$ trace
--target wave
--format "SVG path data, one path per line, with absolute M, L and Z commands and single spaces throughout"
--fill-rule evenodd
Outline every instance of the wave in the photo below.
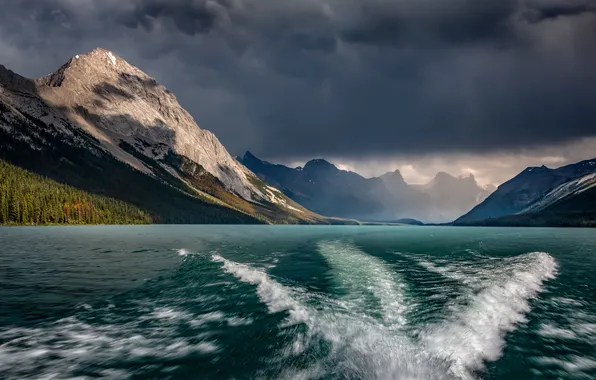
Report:
M 349 307 L 359 307 L 363 312 L 371 308 L 365 301 L 371 296 L 380 303 L 383 318 L 385 322 L 397 328 L 406 325 L 406 314 L 408 307 L 404 293 L 406 286 L 396 273 L 392 272 L 384 262 L 362 251 L 352 244 L 339 241 L 323 241 L 318 244 L 318 251 L 325 259 L 332 268 L 333 278 L 337 285 L 346 291 L 345 299 L 352 303 Z
M 368 291 L 378 298 L 384 312 L 380 320 L 364 310 L 354 297 L 333 298 L 280 284 L 263 270 L 229 260 L 215 254 L 212 259 L 223 264 L 222 268 L 243 282 L 256 286 L 256 294 L 272 313 L 287 311 L 292 323 L 303 323 L 307 328 L 306 332 L 294 331 L 294 340 L 279 352 L 279 356 L 271 359 L 270 364 L 279 367 L 277 378 L 290 379 L 326 377 L 339 378 L 382 379 L 402 378 L 407 379 L 455 379 L 446 360 L 428 354 L 402 333 L 394 329 L 395 320 L 403 322 L 401 315 L 394 319 L 396 312 L 401 313 L 403 308 L 392 297 L 402 299 L 401 286 L 389 279 L 393 277 L 380 260 L 369 256 L 352 245 L 338 242 L 322 242 L 319 246 L 321 253 L 332 263 L 333 273 L 337 278 L 337 282 L 353 292 L 361 294 Z M 294 358 L 304 354 L 311 359 L 307 368 L 296 368 Z M 322 340 L 330 345 L 329 349 L 318 350 Z M 374 279 L 383 280 L 384 286 L 375 287 Z M 361 278 L 367 274 L 371 281 Z
M 505 335 L 515 330 L 517 324 L 526 321 L 525 315 L 530 311 L 529 301 L 537 296 L 543 289 L 544 282 L 555 277 L 557 272 L 557 264 L 553 257 L 543 252 L 534 252 L 515 257 L 501 260 L 499 271 L 492 264 L 486 267 L 478 266 L 472 270 L 467 270 L 459 266 L 445 266 L 440 269 L 426 265 L 426 267 L 453 279 L 457 279 L 472 286 L 477 291 L 466 294 L 449 317 L 441 323 L 428 327 L 422 337 L 425 344 L 438 355 L 454 361 L 455 366 L 454 371 L 461 377 L 469 377 L 471 372 L 483 370 L 485 361 L 495 361 L 500 357 L 505 343 Z M 470 280 L 467 273 L 473 273 L 477 276 L 474 280 Z M 479 278 L 483 279 L 483 284 L 476 280 Z
M 297 301 L 293 295 L 296 291 L 280 284 L 272 279 L 264 270 L 253 268 L 248 265 L 239 263 L 226 259 L 219 255 L 215 254 L 211 257 L 213 261 L 222 263 L 225 271 L 233 275 L 243 282 L 257 286 L 257 294 L 261 301 L 267 305 L 270 312 L 274 313 L 286 311 L 290 314 L 288 322 L 291 324 L 307 321 L 309 316 L 306 308 Z
M 405 294 L 406 285 L 387 264 L 348 243 L 337 241 L 321 241 L 317 246 L 319 252 L 330 265 L 332 280 L 342 292 L 339 296 L 324 296 L 278 283 L 263 270 L 231 261 L 215 255 L 212 260 L 222 262 L 224 270 L 246 283 L 256 285 L 259 298 L 266 304 L 270 312 L 288 311 L 292 323 L 305 323 L 307 332 L 297 332 L 293 343 L 280 351 L 280 378 L 316 378 L 320 377 L 378 379 L 474 379 L 486 362 L 498 359 L 502 352 L 505 334 L 514 330 L 530 309 L 529 301 L 543 291 L 543 283 L 556 275 L 557 265 L 554 259 L 546 253 L 536 252 L 501 260 L 491 258 L 481 262 L 485 266 L 464 262 L 441 265 L 426 262 L 425 268 L 469 285 L 474 290 L 463 294 L 458 304 L 442 322 L 422 327 L 419 337 L 412 337 L 400 329 L 407 323 L 405 313 L 416 304 L 408 303 Z M 291 361 L 283 360 L 290 355 L 298 356 L 307 352 L 313 360 L 307 368 L 295 368 Z M 319 344 L 323 340 L 331 345 L 329 350 L 315 354 L 308 349 Z M 381 318 L 376 318 L 373 310 L 367 310 L 369 298 L 377 299 Z M 495 271 L 493 267 L 501 265 L 500 269 Z
M 573 374 L 576 378 L 593 378 L 596 370 L 596 355 L 592 348 L 596 346 L 596 314 L 590 312 L 590 304 L 584 300 L 565 297 L 555 297 L 544 303 L 545 307 L 544 317 L 537 331 L 538 338 L 542 340 L 543 345 L 548 348 L 541 352 L 541 356 L 533 357 L 532 361 L 539 364 L 538 372 L 553 374 L 563 377 Z M 584 346 L 585 350 L 578 348 Z
M 227 329 L 240 329 L 252 323 L 252 319 L 230 310 L 220 311 L 219 307 L 226 306 L 218 300 L 218 294 L 193 294 L 192 298 L 184 297 L 193 290 L 202 288 L 204 282 L 217 279 L 204 278 L 205 281 L 195 281 L 194 277 L 180 277 L 186 282 L 171 284 L 171 278 L 141 287 L 140 291 L 114 296 L 119 302 L 109 301 L 92 305 L 82 304 L 76 308 L 72 316 L 52 322 L 40 323 L 34 327 L 0 326 L 0 379 L 88 379 L 95 378 L 118 379 L 134 378 L 140 373 L 161 372 L 146 363 L 177 363 L 189 357 L 200 357 L 207 361 L 218 359 L 224 352 L 220 331 Z M 194 267 L 187 256 L 184 265 Z M 194 308 L 194 304 L 205 304 L 200 308 Z M 197 256 L 197 260 L 203 260 L 203 256 Z M 201 311 L 192 312 L 193 308 Z
M 217 354 L 221 349 L 216 342 L 201 338 L 197 339 L 181 336 L 176 332 L 179 319 L 194 318 L 190 314 L 170 309 L 159 309 L 144 317 L 122 324 L 93 325 L 86 323 L 75 317 L 70 317 L 45 326 L 34 328 L 11 328 L 0 332 L 0 372 L 6 379 L 39 379 L 94 378 L 123 379 L 133 377 L 132 373 L 124 369 L 149 360 L 176 360 L 192 354 L 207 355 Z M 79 373 L 90 371 L 90 375 L 83 377 Z
M 135 367 L 150 362 L 179 361 L 191 355 L 198 355 L 216 359 L 223 350 L 213 333 L 214 329 L 221 329 L 222 327 L 241 328 L 252 323 L 252 319 L 218 311 L 196 314 L 171 307 L 157 307 L 146 314 L 126 322 L 103 324 L 90 324 L 77 317 L 69 317 L 50 324 L 33 328 L 17 327 L 0 330 L 0 371 L 2 379 L 85 379 L 89 378 L 123 379 L 135 377 Z M 181 322 L 189 327 L 184 331 L 194 331 L 195 335 L 182 333 L 179 329 Z M 89 374 L 82 377 L 81 373 Z
M 230 328 L 229 334 L 248 328 L 266 328 L 266 334 L 274 334 L 275 340 L 264 357 L 258 357 L 264 372 L 260 378 L 306 379 L 319 378 L 342 379 L 476 379 L 486 362 L 498 359 L 502 352 L 506 335 L 525 319 L 530 307 L 530 301 L 543 291 L 544 282 L 556 275 L 557 264 L 549 254 L 536 252 L 505 259 L 482 259 L 458 262 L 424 256 L 425 263 L 416 268 L 421 272 L 432 271 L 461 282 L 466 289 L 438 322 L 417 321 L 410 313 L 423 305 L 405 280 L 407 268 L 398 268 L 348 242 L 326 239 L 315 246 L 329 267 L 328 276 L 336 291 L 324 292 L 314 291 L 268 273 L 269 268 L 259 263 L 249 264 L 236 262 L 217 254 L 187 256 L 184 261 L 190 271 L 181 271 L 184 287 L 180 293 L 177 288 L 157 299 L 143 298 L 117 307 L 81 309 L 77 316 L 33 328 L 13 328 L 0 332 L 0 373 L 9 378 L 65 378 L 84 375 L 117 379 L 131 377 L 143 363 L 168 360 L 173 362 L 198 355 L 214 362 L 221 361 L 228 353 L 226 339 L 221 331 Z M 241 308 L 244 287 L 251 287 L 268 313 L 283 316 L 265 319 L 281 321 L 275 330 L 261 324 L 260 315 Z M 227 303 L 203 302 L 203 290 L 222 285 L 228 290 L 236 289 Z M 568 357 L 567 363 L 550 361 L 551 366 L 575 366 L 577 372 L 591 367 L 590 358 Z M 571 325 L 576 335 L 589 334 L 591 319 L 578 317 Z M 195 267 L 204 267 L 217 275 L 208 277 L 186 276 Z M 541 334 L 561 334 L 560 329 L 568 326 L 550 326 L 546 320 Z M 197 312 L 186 305 L 196 303 L 208 305 Z

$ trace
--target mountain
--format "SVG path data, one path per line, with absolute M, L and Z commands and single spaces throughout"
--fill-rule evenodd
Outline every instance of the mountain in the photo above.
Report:
M 482 188 L 476 181 L 473 175 L 456 177 L 444 172 L 439 172 L 429 183 L 416 186 L 419 190 L 429 195 L 431 204 L 429 206 L 433 214 L 432 218 L 434 222 L 445 222 L 450 221 L 467 212 L 484 200 L 495 188 L 491 185 Z
M 596 227 L 596 181 L 592 173 L 581 178 L 572 180 L 559 186 L 550 192 L 537 203 L 516 214 L 467 222 L 455 222 L 456 225 L 506 226 L 537 226 L 560 227 Z
M 322 159 L 315 159 L 308 162 L 302 167 L 290 168 L 260 160 L 249 151 L 244 156 L 237 159 L 244 165 L 270 185 L 278 187 L 286 195 L 307 208 L 323 215 L 330 216 L 368 220 L 372 217 L 384 213 L 385 208 L 383 203 L 378 197 L 379 193 L 390 197 L 389 191 L 383 186 L 382 181 L 370 181 L 355 173 L 338 169 L 332 164 Z
M 356 173 L 339 169 L 324 159 L 317 159 L 307 162 L 304 167 L 290 168 L 283 165 L 269 163 L 258 158 L 248 151 L 244 156 L 237 159 L 267 183 L 280 189 L 289 197 L 308 208 L 322 215 L 354 218 L 366 221 L 391 221 L 407 218 L 413 218 L 431 222 L 446 222 L 468 211 L 486 197 L 491 190 L 479 187 L 473 177 L 457 178 L 441 172 L 427 185 L 408 185 L 398 170 L 386 173 L 378 177 L 365 178 Z
M 184 223 L 215 222 L 238 223 L 313 223 L 324 222 L 323 218 L 294 202 L 277 189 L 264 183 L 232 157 L 212 133 L 198 127 L 191 115 L 180 106 L 175 96 L 155 80 L 111 52 L 103 49 L 96 49 L 90 53 L 73 57 L 55 72 L 36 80 L 27 79 L 0 65 L 0 158 L 30 171 L 95 194 L 104 195 L 130 203 L 150 212 L 155 222 Z
M 576 199 L 581 194 L 587 191 L 589 192 L 596 184 L 596 167 L 595 172 L 573 179 L 558 186 L 549 192 L 539 200 L 523 210 L 522 213 L 538 212 L 544 210 L 551 209 L 555 204 L 559 203 L 563 200 Z
M 555 169 L 551 169 L 544 166 L 527 168 L 515 177 L 503 184 L 483 202 L 455 221 L 456 224 L 472 224 L 481 223 L 485 220 L 520 214 L 524 214 L 526 219 L 535 213 L 548 213 L 555 209 L 559 213 L 564 211 L 560 203 L 565 199 L 572 199 L 584 192 L 583 188 L 591 183 L 591 175 L 596 172 L 596 159 L 583 161 L 575 164 L 568 165 Z M 581 195 L 580 199 L 586 195 Z

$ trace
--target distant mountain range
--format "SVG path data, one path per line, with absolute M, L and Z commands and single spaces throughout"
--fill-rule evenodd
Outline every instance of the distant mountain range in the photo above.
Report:
M 554 169 L 543 166 L 539 167 L 529 167 L 513 178 L 503 184 L 483 202 L 455 221 L 455 225 L 485 225 L 562 226 L 596 226 L 596 159 L 592 159 Z
M 329 220 L 306 209 L 272 186 L 267 185 L 232 157 L 212 133 L 198 127 L 192 117 L 181 107 L 173 94 L 155 80 L 110 51 L 97 49 L 90 53 L 73 57 L 55 72 L 37 80 L 28 79 L 0 66 L 0 158 L 11 164 L 89 193 L 106 196 L 126 202 L 150 214 L 154 222 L 179 223 L 325 223 Z M 12 197 L 9 214 L 19 216 L 28 201 Z
M 269 163 L 258 158 L 249 151 L 242 157 L 237 157 L 240 162 L 267 183 L 280 189 L 287 196 L 311 210 L 323 215 L 357 219 L 365 221 L 392 221 L 405 218 L 413 218 L 428 222 L 444 222 L 451 221 L 471 209 L 486 198 L 494 188 L 484 188 L 478 185 L 473 176 L 456 178 L 446 173 L 438 173 L 434 179 L 425 185 L 408 185 L 398 170 L 386 173 L 378 177 L 366 178 L 356 173 L 339 169 L 329 162 L 322 159 L 315 159 L 307 162 L 304 167 L 290 168 L 284 165 Z

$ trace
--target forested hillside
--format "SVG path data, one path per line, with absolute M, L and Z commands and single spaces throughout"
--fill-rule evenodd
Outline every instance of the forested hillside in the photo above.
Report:
M 0 159 L 0 224 L 23 224 L 28 225 L 51 224 L 138 224 L 151 223 L 152 219 L 148 212 L 128 203 L 104 196 L 92 194 L 38 175 L 17 167 Z

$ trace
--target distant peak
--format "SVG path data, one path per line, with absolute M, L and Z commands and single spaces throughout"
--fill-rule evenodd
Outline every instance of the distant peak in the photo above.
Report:
M 525 172 L 540 172 L 549 171 L 550 169 L 544 165 L 540 166 L 530 167 L 528 167 L 523 171 Z
M 403 177 L 399 169 L 396 169 L 392 172 L 391 172 L 386 173 L 392 176 L 399 177 L 403 178 Z
M 332 169 L 339 170 L 339 169 L 329 162 L 323 159 L 314 159 L 309 161 L 305 164 L 304 169 Z
M 251 160 L 262 161 L 258 158 L 248 150 L 244 153 L 243 160 Z
M 471 182 L 476 183 L 476 180 L 473 174 L 474 173 L 466 173 L 468 174 L 464 174 L 458 177 L 458 179 L 465 181 L 467 181 Z
M 394 171 L 387 172 L 379 177 L 383 179 L 383 178 L 388 179 L 388 178 L 402 180 L 400 181 L 404 181 L 403 177 L 399 169 L 395 169 Z
M 442 180 L 451 179 L 455 179 L 455 177 L 454 177 L 448 173 L 441 171 L 442 172 L 438 172 L 435 176 L 435 180 Z
M 332 164 L 324 159 L 313 159 L 309 161 L 308 161 L 306 165 L 329 165 L 333 166 Z

